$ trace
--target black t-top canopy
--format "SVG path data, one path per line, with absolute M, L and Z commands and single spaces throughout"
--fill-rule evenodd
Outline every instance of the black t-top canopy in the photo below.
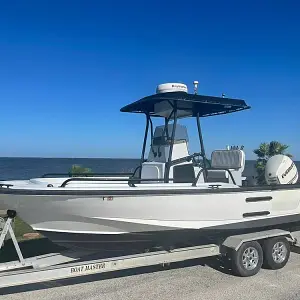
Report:
M 141 113 L 149 114 L 150 116 L 161 117 L 169 117 L 174 107 L 177 109 L 177 117 L 180 118 L 197 116 L 198 113 L 200 117 L 205 117 L 210 116 L 231 113 L 251 108 L 245 103 L 244 100 L 219 97 L 190 94 L 183 92 L 170 92 L 166 93 L 161 93 L 145 97 L 122 108 L 120 112 Z

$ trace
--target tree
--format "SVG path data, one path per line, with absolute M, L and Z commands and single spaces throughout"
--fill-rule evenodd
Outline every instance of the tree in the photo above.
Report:
M 266 184 L 265 177 L 265 167 L 268 160 L 271 157 L 278 154 L 283 154 L 291 157 L 293 156 L 285 152 L 290 147 L 277 141 L 273 141 L 269 143 L 261 143 L 259 147 L 260 148 L 255 149 L 254 152 L 258 157 L 256 161 L 255 167 L 257 172 L 257 183 L 261 185 Z
M 71 176 L 72 175 L 76 175 L 83 174 L 91 173 L 93 171 L 89 168 L 82 167 L 79 165 L 72 165 L 72 167 L 70 171 Z

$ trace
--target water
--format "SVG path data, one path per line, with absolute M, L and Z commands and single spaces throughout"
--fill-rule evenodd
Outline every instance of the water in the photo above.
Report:
M 118 159 L 96 158 L 0 158 L 0 180 L 28 179 L 31 178 L 38 177 L 46 173 L 68 173 L 74 164 L 80 165 L 83 167 L 91 168 L 93 172 L 98 173 L 102 172 L 106 173 L 113 172 L 132 172 L 139 165 L 140 161 L 139 159 Z M 256 176 L 255 167 L 255 161 L 249 159 L 246 163 L 245 169 L 243 175 L 246 176 Z M 300 162 L 295 162 L 297 166 L 298 170 L 300 170 Z
M 15 179 L 28 179 L 41 176 L 46 173 L 68 173 L 74 164 L 84 167 L 91 168 L 93 173 L 98 173 L 102 172 L 106 173 L 115 172 L 132 172 L 138 165 L 140 161 L 139 159 L 117 159 L 95 158 L 0 158 L 0 179 L 14 180 Z

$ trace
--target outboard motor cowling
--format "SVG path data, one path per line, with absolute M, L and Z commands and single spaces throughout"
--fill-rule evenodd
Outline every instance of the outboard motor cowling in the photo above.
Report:
M 267 162 L 265 169 L 265 177 L 267 184 L 271 185 L 282 184 L 293 184 L 297 183 L 298 179 L 298 173 L 297 168 L 294 162 L 288 156 L 279 154 L 280 155 L 275 155 L 270 158 Z

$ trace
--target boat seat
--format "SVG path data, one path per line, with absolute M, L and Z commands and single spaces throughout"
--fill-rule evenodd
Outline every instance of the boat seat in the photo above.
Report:
M 141 175 L 141 179 L 161 179 L 164 177 L 165 165 L 164 163 L 158 162 L 145 162 L 142 164 Z M 160 182 L 162 181 L 147 181 L 147 183 Z
M 207 177 L 207 181 L 210 182 L 220 182 L 229 183 L 229 175 L 227 171 L 225 170 L 214 170 L 210 169 L 212 170 L 208 170 Z
M 245 153 L 241 150 L 216 150 L 212 152 L 211 159 L 211 169 L 208 170 L 207 178 L 208 182 L 218 182 L 233 183 L 231 177 L 226 169 L 230 170 L 237 185 L 242 185 L 242 173 L 245 167 Z
M 190 164 L 186 164 L 178 165 L 173 167 L 173 182 L 176 183 L 193 183 L 195 180 L 195 172 L 193 164 L 188 163 Z

